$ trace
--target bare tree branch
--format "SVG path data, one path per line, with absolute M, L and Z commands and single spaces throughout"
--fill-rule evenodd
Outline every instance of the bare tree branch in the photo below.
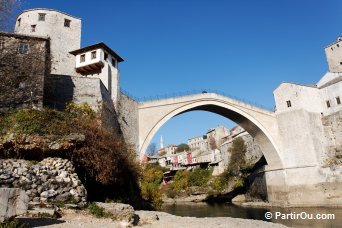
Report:
M 148 150 L 147 154 L 148 152 L 148 156 L 155 156 L 157 153 L 157 147 L 155 143 L 151 143 L 148 147 L 147 152 Z
M 13 27 L 13 19 L 14 15 L 13 15 L 16 8 L 17 8 L 20 6 L 21 2 L 20 0 L 0 0 L 0 31 L 11 31 Z

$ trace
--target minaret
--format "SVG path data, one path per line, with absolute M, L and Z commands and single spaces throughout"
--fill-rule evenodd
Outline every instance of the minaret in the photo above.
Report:
M 164 148 L 163 143 L 163 137 L 161 135 L 160 142 L 160 149 Z

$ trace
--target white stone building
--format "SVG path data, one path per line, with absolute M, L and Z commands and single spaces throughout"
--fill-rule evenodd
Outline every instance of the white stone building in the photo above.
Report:
M 302 85 L 294 83 L 285 82 L 281 84 L 274 90 L 274 94 L 276 106 L 276 113 L 278 114 L 300 110 L 304 110 L 308 112 L 319 113 L 324 116 L 329 115 L 341 110 L 342 86 L 342 42 L 340 36 L 337 41 L 325 48 L 325 50 L 330 71 L 325 74 L 315 85 Z
M 186 165 L 188 163 L 187 158 L 187 156 L 188 152 L 179 152 L 181 153 L 177 153 L 177 160 L 180 165 Z
M 164 156 L 165 155 L 171 155 L 176 154 L 177 146 L 176 146 L 172 144 L 171 144 L 167 146 L 158 150 L 158 155 Z
M 219 147 L 224 141 L 223 137 L 224 138 L 230 135 L 230 133 L 228 129 L 226 127 L 222 126 L 218 126 L 214 128 L 208 130 L 207 135 L 208 148 L 211 149 L 215 149 Z
M 119 76 L 118 63 L 124 61 L 121 57 L 105 44 L 101 42 L 97 44 L 89 46 L 79 49 L 71 51 L 70 54 L 75 55 L 75 68 L 76 72 L 84 76 L 96 78 L 100 79 L 104 86 L 110 94 L 116 109 L 117 107 L 119 92 Z
M 339 37 L 337 41 L 325 48 L 327 56 L 330 72 L 328 72 L 314 85 L 301 85 L 293 83 L 282 83 L 274 92 L 276 107 L 275 113 L 277 118 L 279 130 L 281 128 L 282 141 L 287 144 L 284 148 L 284 152 L 289 151 L 294 151 L 301 147 L 304 150 L 315 151 L 319 152 L 316 156 L 309 159 L 305 156 L 305 153 L 301 153 L 295 158 L 297 162 L 309 162 L 309 160 L 313 163 L 317 161 L 323 165 L 327 157 L 332 156 L 327 149 L 329 146 L 332 147 L 330 139 L 326 140 L 325 134 L 326 128 L 338 128 L 340 121 L 324 124 L 323 118 L 328 118 L 333 115 L 338 115 L 342 108 L 341 100 L 342 96 L 342 61 L 341 40 Z M 284 132 L 291 132 L 291 134 L 287 134 Z M 307 146 L 304 149 L 302 145 Z
M 199 136 L 188 139 L 188 145 L 191 151 L 192 150 L 199 149 L 203 151 L 207 150 L 207 136 L 205 135 L 203 136 Z
M 48 81 L 54 81 L 53 91 L 47 91 L 47 97 L 53 97 L 53 102 L 67 103 L 72 101 L 78 103 L 86 102 L 97 110 L 100 103 L 104 103 L 108 119 L 113 118 L 115 111 L 117 112 L 119 96 L 119 78 L 118 64 L 124 60 L 110 48 L 103 43 L 99 43 L 81 48 L 81 19 L 57 10 L 37 8 L 24 11 L 17 17 L 14 32 L 18 34 L 22 34 L 32 36 L 44 37 L 49 39 L 49 46 L 51 54 L 51 76 L 56 76 Z M 98 89 L 90 94 L 86 88 L 94 87 Z M 53 106 L 65 106 L 65 104 L 61 105 L 54 104 Z M 68 89 L 72 94 L 66 95 Z M 79 80 L 83 78 L 87 80 Z M 67 96 L 66 100 L 63 96 Z M 68 96 L 72 96 L 69 100 Z
M 75 69 L 75 58 L 69 52 L 80 48 L 81 42 L 81 19 L 56 10 L 39 8 L 35 9 L 25 10 L 17 17 L 14 32 L 18 34 L 46 37 L 50 39 L 50 46 L 52 59 L 51 60 L 51 74 L 62 75 L 76 75 Z
M 329 68 L 329 72 L 333 73 L 337 73 L 342 72 L 342 37 L 340 36 L 339 36 L 336 41 L 326 47 L 325 50 L 326 55 L 328 63 Z

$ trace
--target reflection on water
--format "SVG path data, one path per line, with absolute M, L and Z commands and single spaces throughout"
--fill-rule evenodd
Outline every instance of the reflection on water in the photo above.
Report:
M 216 204 L 194 203 L 178 203 L 176 204 L 164 204 L 162 211 L 172 214 L 180 216 L 201 217 L 228 217 L 241 218 L 261 220 L 274 222 L 283 224 L 287 226 L 300 227 L 342 227 L 342 208 L 279 208 L 275 207 L 269 208 L 259 208 L 243 207 L 231 204 Z M 283 214 L 289 214 L 292 212 L 293 215 L 298 214 L 304 212 L 308 215 L 312 213 L 314 217 L 317 213 L 324 214 L 334 214 L 335 218 L 334 220 L 330 220 L 290 219 L 290 214 L 287 219 L 274 219 L 275 212 L 279 212 Z M 265 218 L 265 212 L 272 212 L 273 217 L 270 221 Z

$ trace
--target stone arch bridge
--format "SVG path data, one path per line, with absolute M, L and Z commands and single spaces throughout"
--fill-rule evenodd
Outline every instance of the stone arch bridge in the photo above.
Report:
M 139 104 L 139 145 L 140 157 L 143 157 L 150 142 L 157 131 L 170 119 L 183 113 L 198 110 L 208 111 L 225 117 L 237 123 L 250 133 L 260 146 L 268 163 L 275 168 L 282 168 L 282 163 L 279 148 L 277 125 L 275 115 L 273 112 L 250 105 L 225 96 L 214 93 L 202 93 L 193 95 L 144 102 Z
M 133 136 L 141 159 L 144 155 L 146 150 L 155 133 L 169 120 L 174 117 L 190 111 L 199 110 L 207 111 L 221 115 L 235 122 L 244 128 L 254 139 L 259 144 L 268 164 L 259 172 L 266 184 L 268 199 L 271 203 L 282 205 L 315 206 L 322 205 L 335 205 L 337 201 L 342 203 L 341 194 L 331 191 L 327 191 L 326 185 L 332 185 L 333 190 L 335 185 L 328 176 L 334 176 L 329 169 L 321 167 L 319 157 L 324 149 L 324 134 L 320 126 L 322 117 L 318 114 L 310 113 L 300 110 L 294 110 L 290 112 L 280 113 L 272 112 L 219 94 L 206 92 L 197 94 L 147 101 L 128 105 L 131 111 L 137 113 L 136 124 L 127 136 Z

